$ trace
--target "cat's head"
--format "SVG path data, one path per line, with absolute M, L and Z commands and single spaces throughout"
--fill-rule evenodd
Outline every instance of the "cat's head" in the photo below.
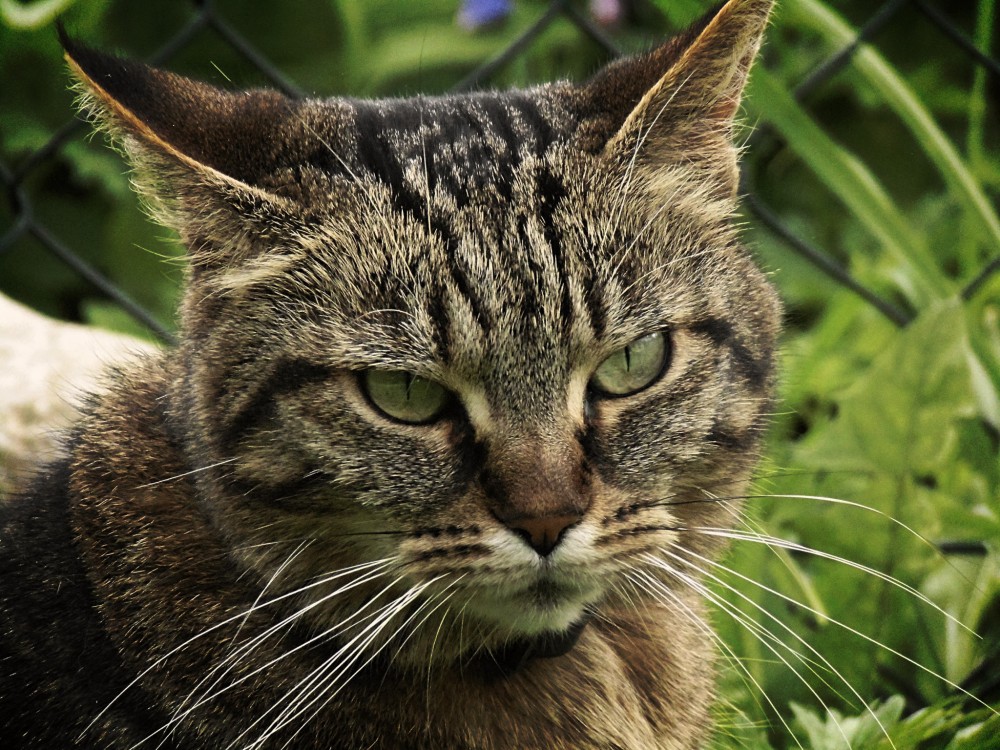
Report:
M 779 310 L 775 295 L 740 244 L 733 220 L 738 180 L 731 124 L 772 3 L 768 0 L 733 0 L 685 34 L 643 56 L 613 63 L 586 84 L 558 83 L 510 92 L 393 100 L 291 100 L 270 90 L 232 93 L 66 43 L 71 66 L 85 86 L 88 108 L 118 136 L 137 168 L 137 181 L 156 215 L 178 231 L 191 252 L 172 404 L 201 493 L 235 557 L 278 591 L 290 591 L 341 570 L 340 591 L 307 615 L 334 626 L 366 607 L 403 619 L 415 612 L 452 612 L 472 650 L 520 638 L 573 631 L 596 607 L 647 606 L 636 577 L 647 576 L 671 590 L 682 586 L 652 557 L 678 569 L 715 548 L 710 530 L 731 525 L 755 461 L 770 401 Z M 330 595 L 330 586 L 305 589 L 310 603 Z

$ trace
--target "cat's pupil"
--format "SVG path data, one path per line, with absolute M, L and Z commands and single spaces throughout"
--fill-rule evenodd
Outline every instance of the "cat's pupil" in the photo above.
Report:
M 639 338 L 606 358 L 596 370 L 591 380 L 591 387 L 599 393 L 615 396 L 622 396 L 634 394 L 652 385 L 666 368 L 669 352 L 669 343 L 665 334 L 660 331 Z

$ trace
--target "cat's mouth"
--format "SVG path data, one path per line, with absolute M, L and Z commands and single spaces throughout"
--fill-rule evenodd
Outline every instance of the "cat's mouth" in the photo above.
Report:
M 531 604 L 541 610 L 554 609 L 569 600 L 579 596 L 579 591 L 575 588 L 548 578 L 542 578 L 535 583 L 525 592 L 524 597 L 530 600 Z

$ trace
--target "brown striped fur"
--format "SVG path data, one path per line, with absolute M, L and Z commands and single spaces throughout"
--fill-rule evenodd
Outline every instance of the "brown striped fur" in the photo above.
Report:
M 66 464 L 4 511 L 0 604 L 6 672 L 0 679 L 3 747 L 225 747 L 683 750 L 700 747 L 709 733 L 713 651 L 699 596 L 648 556 L 718 554 L 716 538 L 695 530 L 731 526 L 739 505 L 715 499 L 743 493 L 767 422 L 780 311 L 773 291 L 742 248 L 735 229 L 736 151 L 731 142 L 732 119 L 771 6 L 770 0 L 732 0 L 677 39 L 641 57 L 614 63 L 587 84 L 555 83 L 521 91 L 385 101 L 290 100 L 268 91 L 229 93 L 64 41 L 89 113 L 116 136 L 136 166 L 136 180 L 155 215 L 178 231 L 191 252 L 178 347 L 115 375 L 73 434 Z M 366 369 L 404 370 L 442 385 L 452 394 L 447 410 L 428 424 L 401 424 L 377 410 L 360 384 Z M 669 340 L 669 364 L 649 386 L 621 398 L 595 392 L 592 374 L 609 355 L 656 331 Z M 73 569 L 62 589 L 29 563 L 38 542 L 67 550 L 52 564 Z M 267 728 L 296 695 L 315 700 L 271 734 Z M 347 671 L 315 693 L 308 686 L 329 658 Z M 551 549 L 526 541 L 541 522 Z M 45 627 L 30 624 L 39 607 L 55 613 Z M 61 707 L 65 722 L 44 722 Z

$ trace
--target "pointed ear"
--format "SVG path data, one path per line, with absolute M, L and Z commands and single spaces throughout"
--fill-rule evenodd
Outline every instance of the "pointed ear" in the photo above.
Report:
M 301 171 L 292 171 L 312 153 L 327 147 L 327 141 L 316 137 L 306 120 L 312 118 L 305 104 L 268 90 L 229 92 L 136 62 L 102 53 L 75 42 L 60 27 L 60 36 L 70 68 L 79 82 L 83 109 L 119 142 L 135 169 L 134 181 L 156 220 L 177 230 L 188 247 L 192 268 L 231 267 L 258 253 L 273 235 L 291 236 L 309 221 L 311 208 L 300 183 Z M 335 113 L 326 111 L 329 126 L 336 127 Z
M 70 38 L 60 26 L 59 32 L 66 59 L 84 94 L 84 107 L 116 135 L 135 138 L 142 148 L 155 150 L 190 168 L 220 175 L 251 186 L 275 168 L 273 138 L 288 126 L 297 104 L 275 91 L 262 90 L 229 92 L 127 59 L 113 56 L 87 47 Z
M 732 126 L 751 64 L 757 54 L 773 0 L 730 0 L 714 13 L 706 16 L 679 37 L 644 56 L 624 61 L 609 68 L 589 85 L 591 99 L 602 99 L 617 111 L 605 119 L 606 137 L 601 151 L 611 159 L 652 168 L 675 166 L 693 169 L 698 179 L 708 179 L 719 197 L 734 195 L 738 185 L 736 150 L 732 143 Z

